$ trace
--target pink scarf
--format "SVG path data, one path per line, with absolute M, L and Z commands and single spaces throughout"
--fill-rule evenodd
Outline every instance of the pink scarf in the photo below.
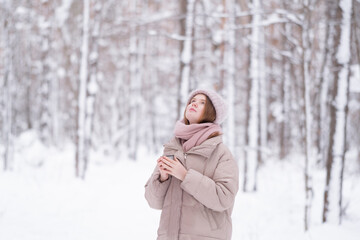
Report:
M 183 120 L 176 122 L 174 131 L 175 137 L 180 138 L 184 151 L 186 152 L 192 148 L 192 147 L 200 145 L 203 142 L 208 139 L 208 137 L 212 134 L 216 132 L 221 132 L 221 128 L 218 124 L 212 123 L 208 123 L 194 124 L 186 125 Z

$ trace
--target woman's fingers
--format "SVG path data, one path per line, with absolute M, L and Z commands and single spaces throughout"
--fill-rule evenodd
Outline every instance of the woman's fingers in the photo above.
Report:
M 169 158 L 163 156 L 161 157 L 156 161 L 159 163 L 163 162 L 161 163 L 167 163 L 168 165 L 172 165 L 173 161 L 174 160 L 170 160 Z
M 184 172 L 183 170 L 187 171 L 186 170 L 178 159 L 174 158 L 174 160 L 170 159 L 165 156 L 163 156 L 158 159 L 158 165 L 160 169 L 163 173 L 169 174 L 177 178 L 182 179 L 184 178 L 180 176 L 184 175 L 182 174 L 178 174 Z
M 158 165 L 158 166 L 161 171 L 170 170 L 173 168 L 169 166 L 163 162 L 159 162 Z
M 158 165 L 161 172 L 167 173 L 171 172 L 171 169 L 173 168 L 168 167 L 166 164 L 162 163 L 161 163 Z
M 169 167 L 172 167 L 170 168 L 174 167 L 175 163 L 174 160 L 170 160 L 169 158 L 165 157 L 163 157 L 161 161 Z
M 168 174 L 172 175 L 173 170 L 168 168 L 163 168 L 163 170 L 162 171 Z

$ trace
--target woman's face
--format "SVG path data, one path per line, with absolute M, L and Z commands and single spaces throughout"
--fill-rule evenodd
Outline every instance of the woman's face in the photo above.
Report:
M 186 108 L 186 112 L 185 115 L 188 120 L 190 124 L 198 123 L 199 122 L 201 117 L 203 114 L 205 109 L 206 97 L 204 94 L 197 94 L 191 99 L 189 104 Z

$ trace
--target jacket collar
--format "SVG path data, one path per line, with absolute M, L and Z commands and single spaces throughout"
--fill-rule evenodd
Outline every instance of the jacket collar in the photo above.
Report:
M 192 148 L 187 152 L 184 152 L 184 151 L 181 144 L 179 139 L 175 137 L 168 142 L 168 143 L 164 145 L 164 147 L 170 149 L 183 152 L 187 154 L 192 154 L 199 155 L 203 156 L 207 158 L 211 155 L 215 148 L 218 144 L 222 143 L 222 136 L 217 136 L 206 140 L 201 144 Z

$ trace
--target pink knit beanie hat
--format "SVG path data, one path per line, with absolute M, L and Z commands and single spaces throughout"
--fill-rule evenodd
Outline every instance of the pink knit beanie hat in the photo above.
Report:
M 219 124 L 223 123 L 227 116 L 227 106 L 224 100 L 219 94 L 212 90 L 198 89 L 190 93 L 188 100 L 188 104 L 194 96 L 198 94 L 203 94 L 209 97 L 215 109 L 216 113 L 216 118 L 214 122 L 214 123 Z

